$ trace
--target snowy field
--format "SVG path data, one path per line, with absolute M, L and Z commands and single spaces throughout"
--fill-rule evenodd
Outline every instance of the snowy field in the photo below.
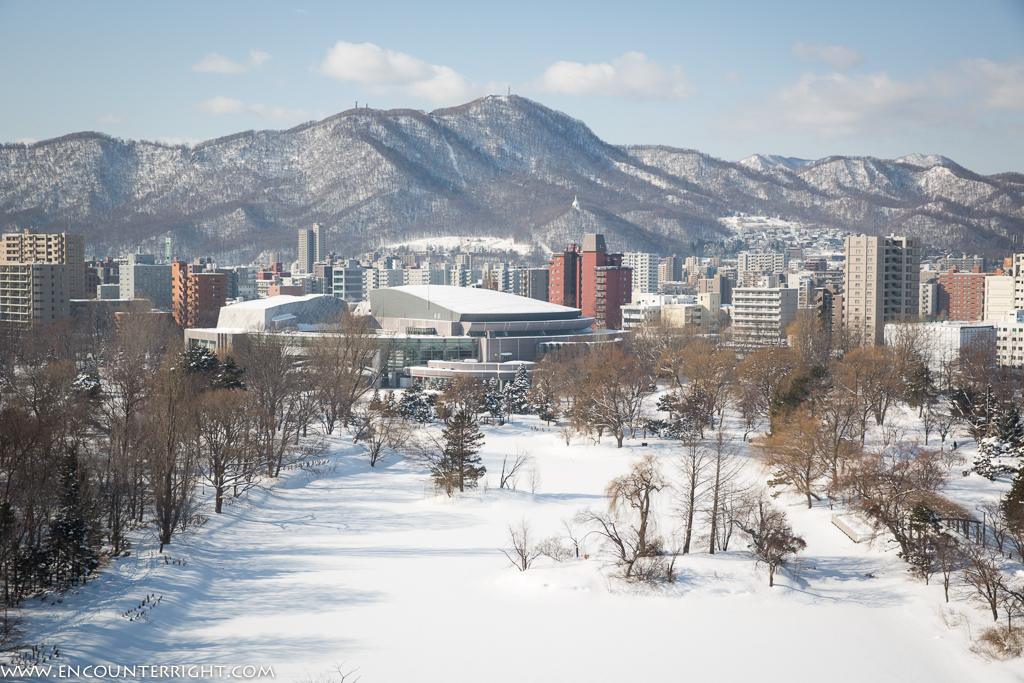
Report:
M 597 445 L 578 438 L 567 448 L 557 432 L 534 418 L 516 418 L 515 424 L 483 427 L 487 487 L 452 499 L 434 496 L 423 470 L 395 457 L 371 470 L 362 448 L 338 436 L 332 442 L 331 465 L 318 474 L 291 469 L 275 489 L 253 493 L 158 555 L 154 538 L 139 531 L 134 541 L 139 553 L 119 560 L 73 594 L 26 603 L 27 640 L 59 647 L 63 665 L 271 666 L 278 681 L 311 680 L 338 664 L 365 683 L 608 681 L 761 681 L 996 683 L 1024 680 L 1024 662 L 990 663 L 969 652 L 970 637 L 991 622 L 962 592 L 946 609 L 940 584 L 916 581 L 885 542 L 855 544 L 831 524 L 827 501 L 810 510 L 796 497 L 777 499 L 807 543 L 797 574 L 784 570 L 772 590 L 737 538 L 726 554 L 696 553 L 678 560 L 679 582 L 651 589 L 614 580 L 593 536 L 587 542 L 590 558 L 559 563 L 543 557 L 526 573 L 513 568 L 498 549 L 507 545 L 507 525 L 526 517 L 540 538 L 554 534 L 581 507 L 604 507 L 603 487 L 641 455 L 654 452 L 672 475 L 673 445 L 653 438 L 645 449 L 637 439 L 616 450 L 613 440 Z M 524 474 L 516 492 L 497 488 L 503 456 L 530 450 L 541 481 L 533 494 Z M 950 493 L 966 502 L 983 499 L 1006 487 L 957 472 Z M 163 597 L 139 619 L 123 614 L 137 608 L 149 594 Z

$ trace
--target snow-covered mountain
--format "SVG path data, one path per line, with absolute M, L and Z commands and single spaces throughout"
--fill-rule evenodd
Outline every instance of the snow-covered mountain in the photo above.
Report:
M 169 233 L 182 252 L 243 262 L 266 250 L 294 251 L 295 229 L 319 222 L 328 227 L 329 248 L 346 255 L 378 246 L 443 235 L 474 235 L 513 239 L 517 243 L 560 245 L 594 231 L 605 232 L 613 248 L 685 253 L 724 234 L 716 218 L 730 211 L 771 215 L 874 234 L 895 232 L 921 236 L 928 243 L 993 254 L 1008 249 L 1011 235 L 1024 233 L 1024 175 L 979 176 L 940 156 L 911 155 L 895 160 L 835 157 L 814 161 L 759 154 L 734 164 L 695 151 L 656 146 L 617 147 L 601 141 L 584 123 L 519 96 L 491 96 L 454 108 L 432 111 L 355 109 L 285 131 L 249 131 L 189 147 L 120 140 L 96 133 L 79 133 L 37 143 L 0 145 L 0 231 L 28 229 L 84 232 L 89 253 L 116 254 L 141 246 L 153 248 Z M 570 210 L 574 197 L 578 197 L 582 211 Z

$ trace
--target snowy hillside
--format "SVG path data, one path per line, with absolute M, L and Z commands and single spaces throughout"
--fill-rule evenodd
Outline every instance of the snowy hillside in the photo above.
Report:
M 122 140 L 87 131 L 32 144 L 0 144 L 0 231 L 71 231 L 85 233 L 87 251 L 98 255 L 129 253 L 138 245 L 154 250 L 169 234 L 182 256 L 212 255 L 219 261 L 245 262 L 265 251 L 293 252 L 298 228 L 320 223 L 328 229 L 328 247 L 346 257 L 384 245 L 455 234 L 511 239 L 517 244 L 564 245 L 588 232 L 604 232 L 615 249 L 690 254 L 697 244 L 722 238 L 718 217 L 734 212 L 781 216 L 790 220 L 874 234 L 907 233 L 965 251 L 995 252 L 1009 248 L 1011 235 L 1024 233 L 1024 175 L 979 176 L 939 156 L 910 155 L 894 161 L 836 156 L 815 161 L 759 154 L 733 164 L 696 151 L 657 146 L 613 146 L 599 139 L 584 123 L 520 96 L 489 96 L 458 107 L 434 111 L 354 109 L 285 131 L 248 131 L 186 147 Z M 584 210 L 569 209 L 577 196 Z
M 137 533 L 134 553 L 61 600 L 30 601 L 25 612 L 31 641 L 59 647 L 63 665 L 270 666 L 277 680 L 314 680 L 338 664 L 365 683 L 488 681 L 773 681 L 999 683 L 1023 680 L 1022 662 L 989 663 L 969 652 L 970 630 L 986 626 L 986 616 L 959 588 L 947 608 L 939 585 L 916 581 L 886 541 L 856 544 L 833 526 L 827 502 L 808 510 L 796 497 L 777 500 L 808 545 L 797 566 L 780 574 L 773 589 L 736 539 L 729 551 L 712 556 L 700 551 L 678 560 L 678 583 L 647 589 L 612 578 L 594 536 L 583 541 L 589 558 L 556 563 L 544 557 L 525 573 L 513 568 L 498 549 L 507 546 L 508 526 L 526 518 L 539 538 L 559 533 L 562 521 L 583 507 L 604 508 L 604 486 L 642 454 L 655 453 L 670 476 L 678 453 L 670 442 L 631 440 L 619 451 L 611 439 L 599 445 L 577 439 L 567 448 L 558 432 L 531 416 L 506 425 L 484 428 L 488 487 L 452 499 L 433 496 L 423 470 L 395 458 L 371 470 L 362 448 L 339 436 L 332 441 L 331 465 L 316 473 L 298 469 L 286 473 L 278 489 L 253 493 L 159 555 L 153 539 Z M 524 449 L 532 453 L 539 483 L 532 493 L 528 475 L 520 476 L 517 491 L 496 488 L 503 458 Z M 989 498 L 1005 487 L 974 476 L 954 479 L 952 494 L 967 503 Z M 746 476 L 763 481 L 763 475 L 751 461 Z

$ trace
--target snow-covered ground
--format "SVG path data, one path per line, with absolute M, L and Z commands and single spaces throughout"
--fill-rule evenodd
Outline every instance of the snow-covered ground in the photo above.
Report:
M 153 536 L 138 532 L 135 555 L 119 560 L 74 594 L 27 603 L 28 640 L 59 646 L 63 665 L 270 666 L 281 681 L 312 679 L 339 664 L 366 683 L 606 681 L 760 681 L 995 683 L 1024 680 L 1024 662 L 991 663 L 971 653 L 967 621 L 975 634 L 986 625 L 986 613 L 961 597 L 945 608 L 941 585 L 916 582 L 885 542 L 855 544 L 831 524 L 827 502 L 808 510 L 797 497 L 777 499 L 807 543 L 796 576 L 785 570 L 769 590 L 765 572 L 747 557 L 738 538 L 726 554 L 696 553 L 679 559 L 677 584 L 644 589 L 611 579 L 593 538 L 586 541 L 590 559 L 557 563 L 544 558 L 524 573 L 513 568 L 498 549 L 506 545 L 507 525 L 526 518 L 539 538 L 557 533 L 563 520 L 585 506 L 604 507 L 603 487 L 641 455 L 655 452 L 672 474 L 673 445 L 653 438 L 645 449 L 637 439 L 616 450 L 613 440 L 597 445 L 576 438 L 568 448 L 554 429 L 533 418 L 516 418 L 515 424 L 484 427 L 488 486 L 452 499 L 434 496 L 422 469 L 396 458 L 371 469 L 361 447 L 334 437 L 331 466 L 318 474 L 291 469 L 275 489 L 254 493 L 158 554 Z M 497 489 L 503 456 L 531 452 L 541 481 L 535 494 L 523 475 L 517 491 Z M 985 498 L 1000 488 L 974 475 L 953 480 L 954 492 L 966 499 Z M 163 596 L 141 619 L 121 615 L 138 607 L 148 595 Z
M 442 236 L 425 238 L 386 245 L 385 249 L 392 249 L 403 246 L 416 250 L 425 250 L 431 248 L 440 252 L 448 252 L 458 246 L 462 252 L 470 253 L 502 251 L 512 250 L 522 254 L 529 254 L 534 248 L 532 244 L 516 243 L 510 238 L 464 236 Z

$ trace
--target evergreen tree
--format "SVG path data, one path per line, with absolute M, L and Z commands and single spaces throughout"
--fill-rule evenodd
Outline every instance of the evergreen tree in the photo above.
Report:
M 179 361 L 178 365 L 183 368 L 188 372 L 212 373 L 218 370 L 220 364 L 216 354 L 205 347 L 195 346 L 186 349 L 179 354 Z
M 211 388 L 240 389 L 246 389 L 241 376 L 245 373 L 245 369 L 238 366 L 233 358 L 229 356 L 223 363 L 219 363 L 218 367 L 211 381 Z
M 1020 468 L 1012 481 L 1010 490 L 1005 495 L 1000 502 L 1001 507 L 1009 528 L 1014 533 L 1024 532 L 1024 468 Z
M 401 415 L 420 423 L 432 422 L 435 418 L 435 412 L 433 406 L 432 396 L 427 395 L 421 380 L 415 380 L 410 387 L 403 392 L 400 404 Z
M 1011 448 L 1017 448 L 1024 440 L 1024 427 L 1022 423 L 1020 409 L 1012 399 L 1004 402 L 998 414 L 995 418 L 998 439 L 1005 444 L 1009 444 Z
M 441 479 L 435 474 L 435 480 L 449 491 L 457 485 L 460 492 L 468 488 L 475 488 L 479 479 L 485 474 L 486 469 L 482 464 L 479 454 L 484 438 L 470 412 L 464 409 L 451 416 L 446 422 L 442 434 L 444 445 L 444 469 L 448 471 L 442 473 Z
M 99 564 L 92 502 L 81 491 L 82 476 L 76 452 L 72 449 L 67 455 L 60 471 L 60 478 L 62 490 L 62 504 L 50 528 L 50 543 L 51 569 L 58 584 L 69 583 L 73 585 L 93 571 Z
M 504 390 L 507 408 L 510 414 L 527 414 L 532 410 L 529 401 L 529 396 L 531 385 L 525 365 L 520 365 L 512 382 L 507 385 Z
M 497 379 L 492 378 L 486 383 L 485 402 L 487 410 L 493 418 L 503 424 L 505 416 L 504 396 Z

